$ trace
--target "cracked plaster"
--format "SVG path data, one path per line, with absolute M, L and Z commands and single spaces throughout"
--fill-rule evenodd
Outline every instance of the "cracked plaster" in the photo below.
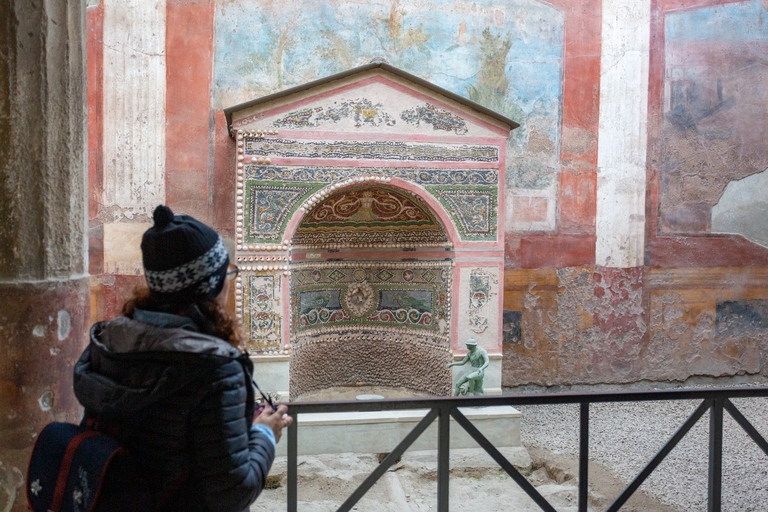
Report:
M 515 386 L 533 383 L 545 385 L 632 381 L 640 378 L 641 367 L 637 360 L 647 327 L 643 319 L 642 296 L 642 269 L 583 268 L 582 267 L 556 269 L 556 286 L 539 286 L 534 281 L 524 293 L 522 321 L 522 348 L 504 348 L 503 386 Z
M 504 345 L 503 386 L 629 383 L 641 381 L 683 381 L 694 376 L 727 376 L 763 374 L 766 370 L 765 354 L 768 349 L 768 315 L 762 278 L 756 278 L 751 285 L 740 277 L 723 271 L 703 275 L 701 271 L 685 273 L 684 281 L 644 277 L 642 268 L 629 269 L 587 268 L 575 267 L 537 273 L 525 289 L 519 284 L 505 293 L 505 309 L 521 310 L 522 343 Z M 520 284 L 522 275 L 514 281 Z

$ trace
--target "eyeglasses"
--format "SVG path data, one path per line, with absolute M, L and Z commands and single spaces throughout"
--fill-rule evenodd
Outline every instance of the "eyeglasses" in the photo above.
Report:
M 236 264 L 230 264 L 227 270 L 225 276 L 226 274 L 227 279 L 232 280 L 238 277 L 240 269 L 239 268 Z

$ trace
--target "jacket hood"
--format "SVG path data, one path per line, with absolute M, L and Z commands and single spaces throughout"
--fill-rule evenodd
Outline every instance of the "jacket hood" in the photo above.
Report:
M 167 328 L 157 327 L 147 323 L 140 322 L 121 316 L 112 321 L 95 323 L 90 329 L 90 339 L 92 343 L 102 346 L 105 350 L 115 353 L 143 352 L 148 351 L 205 354 L 225 357 L 236 358 L 243 354 L 239 350 L 224 340 L 216 337 L 198 332 L 192 327 Z
M 164 328 L 118 316 L 114 321 L 95 323 L 90 330 L 90 343 L 76 364 L 74 371 L 74 386 L 76 396 L 87 412 L 95 414 L 105 421 L 118 421 L 122 418 L 141 413 L 143 409 L 166 398 L 184 388 L 195 387 L 195 381 L 204 382 L 204 376 L 232 360 L 239 360 L 246 365 L 250 362 L 247 356 L 224 340 L 186 328 Z

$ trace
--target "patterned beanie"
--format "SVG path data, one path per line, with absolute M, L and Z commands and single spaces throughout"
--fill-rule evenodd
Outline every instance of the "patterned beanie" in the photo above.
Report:
M 168 206 L 158 205 L 153 214 L 154 226 L 144 233 L 141 244 L 144 270 L 147 284 L 153 296 L 163 302 L 182 303 L 194 303 L 216 297 L 223 288 L 226 273 L 229 263 L 229 254 L 221 238 L 214 230 L 190 216 L 184 215 L 174 215 Z

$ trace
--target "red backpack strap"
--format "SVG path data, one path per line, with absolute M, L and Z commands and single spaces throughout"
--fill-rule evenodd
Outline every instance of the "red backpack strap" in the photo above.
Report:
M 120 438 L 121 428 L 119 424 L 113 423 L 104 422 L 97 419 L 93 417 L 89 417 L 85 423 L 86 428 L 90 430 L 94 430 L 105 434 L 111 437 L 118 439 Z
M 63 500 L 69 474 L 74 457 L 80 444 L 88 438 L 100 435 L 100 433 L 94 430 L 86 430 L 73 438 L 68 445 L 60 468 L 51 507 L 51 512 L 60 512 Z

